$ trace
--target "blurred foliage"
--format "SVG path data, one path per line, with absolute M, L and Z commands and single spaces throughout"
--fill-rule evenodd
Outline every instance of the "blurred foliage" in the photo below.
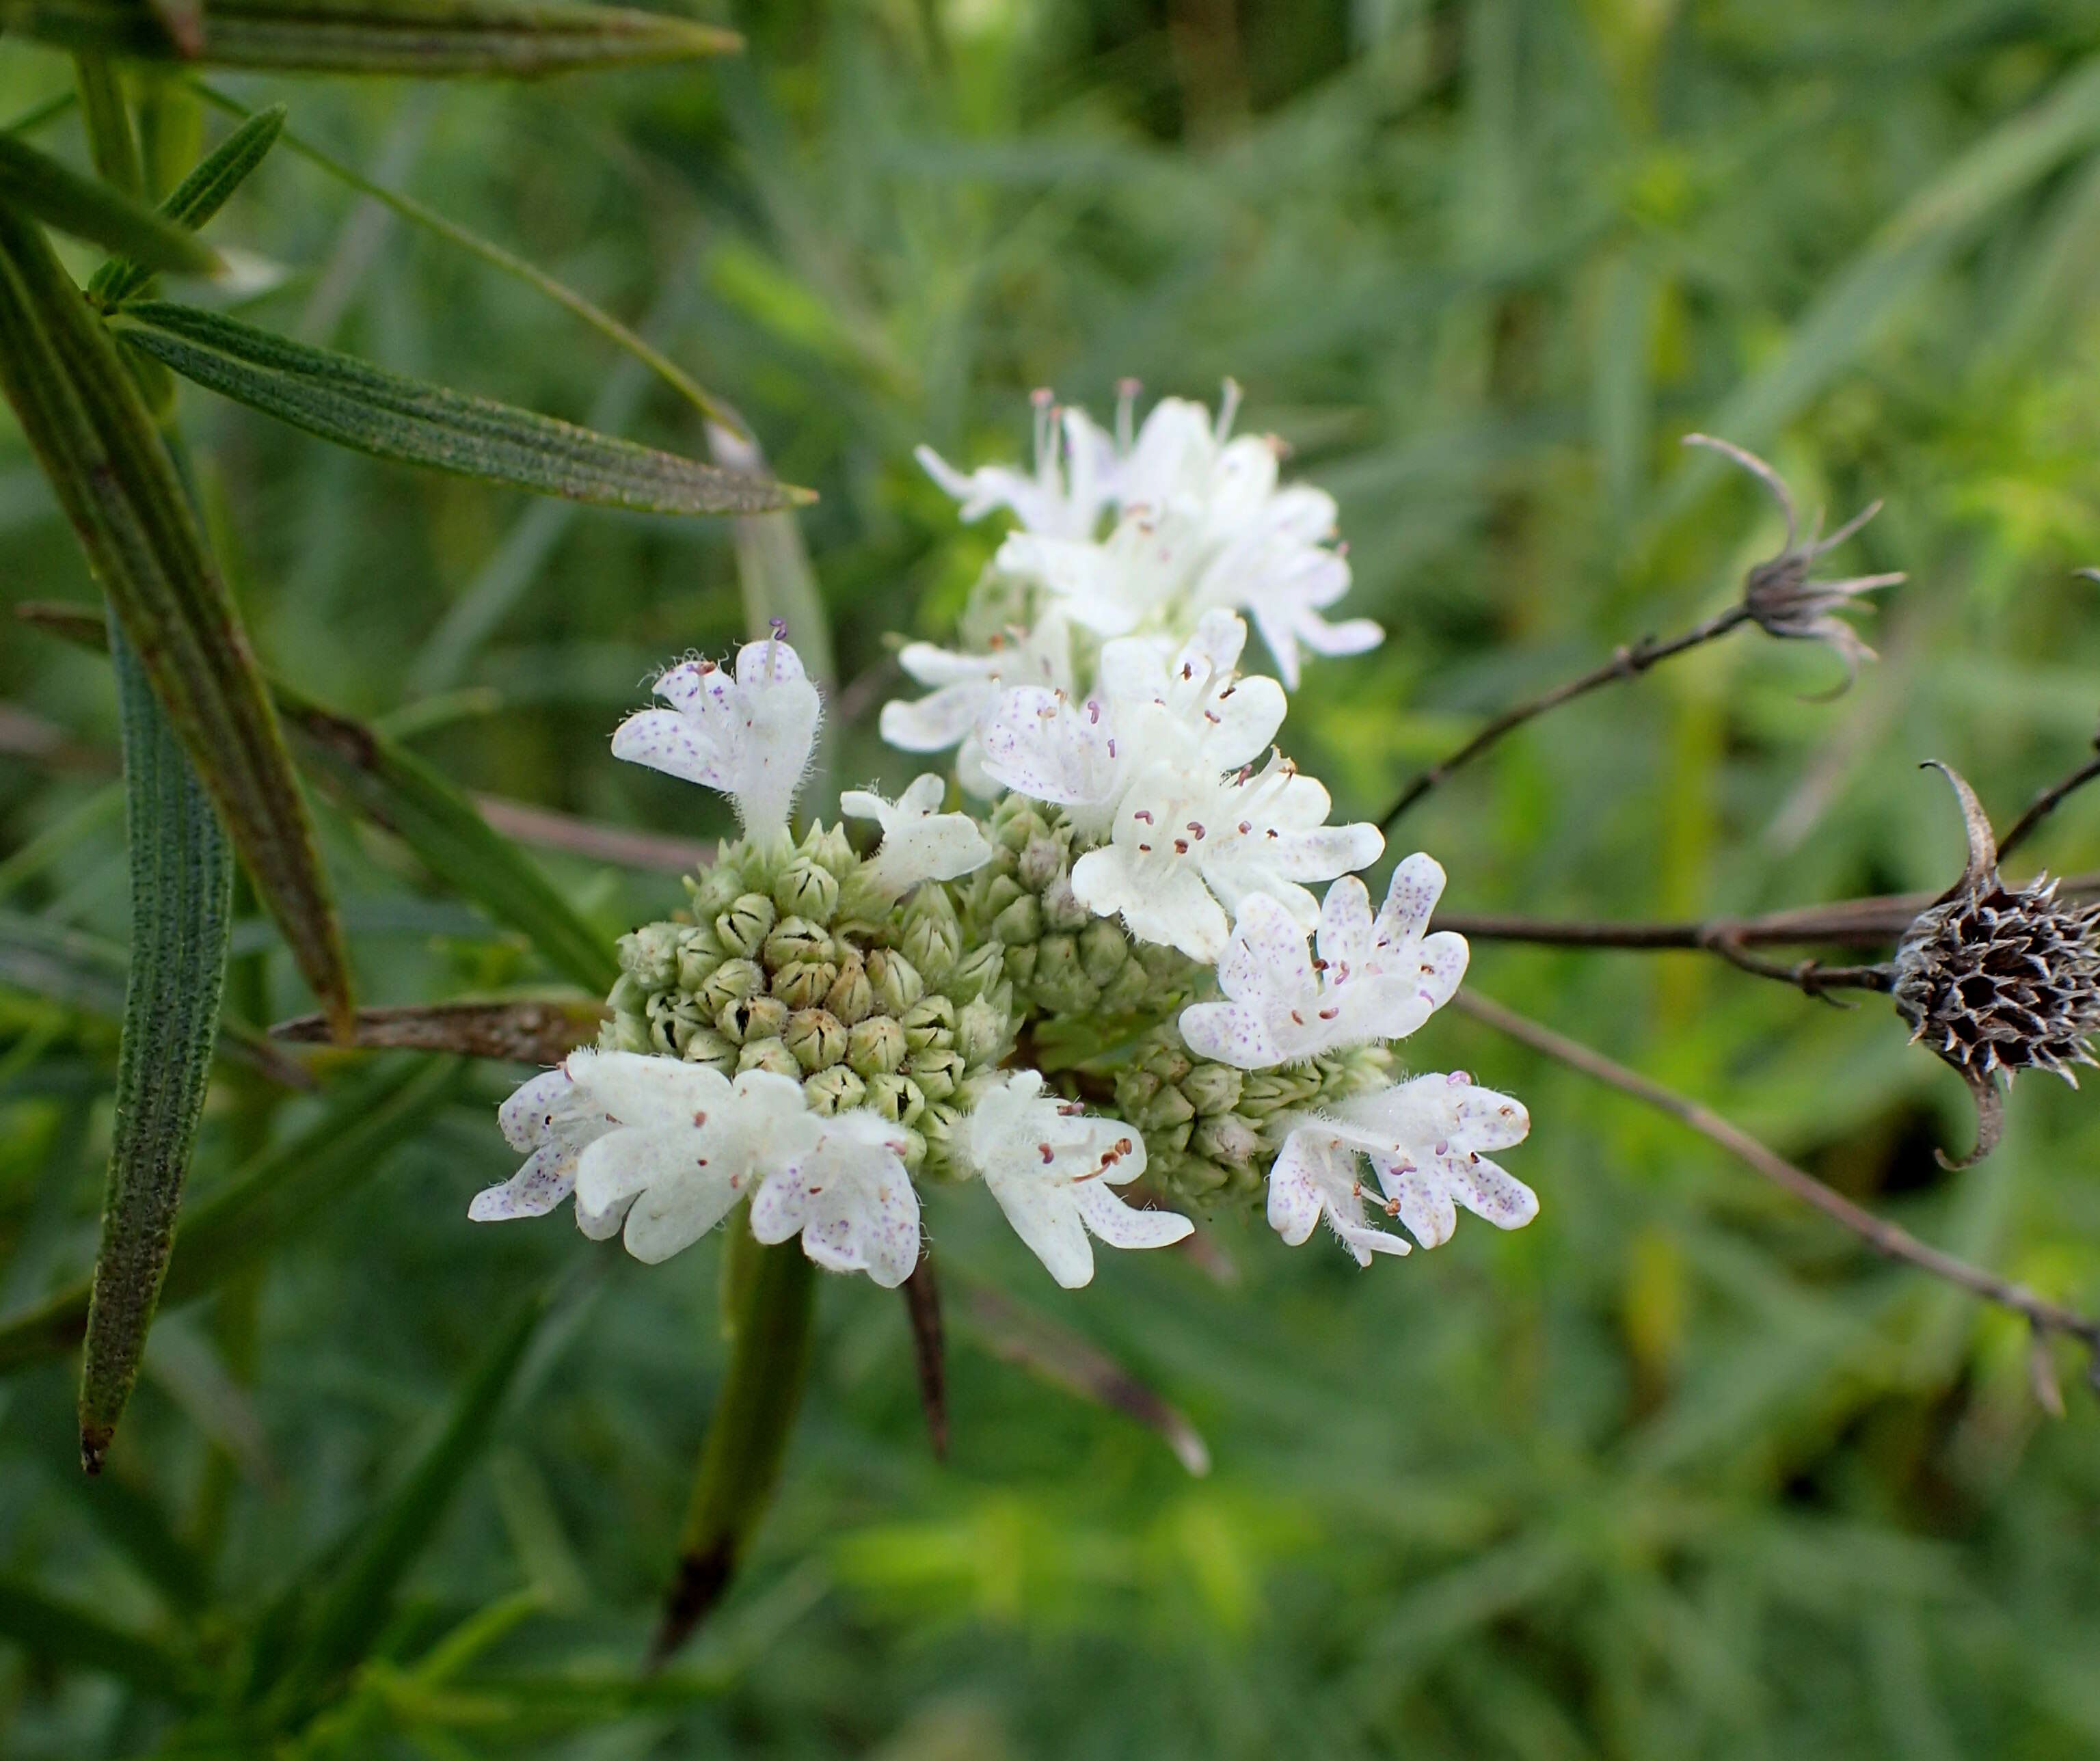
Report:
M 685 1664 L 637 1681 L 720 1365 L 712 1246 L 648 1269 L 545 1224 L 470 1229 L 466 1198 L 506 1168 L 488 1066 L 249 1273 L 162 1317 L 105 1481 L 77 1476 L 67 1370 L 55 1362 L 0 1383 L 0 1631 L 38 1634 L 38 1657 L 0 1645 L 0 1751 L 24 1759 L 152 1753 L 199 1667 L 321 1705 L 299 1752 L 340 1755 L 1423 1756 L 2089 1755 L 2100 1743 L 2100 1421 L 2081 1390 L 2061 1423 L 2040 1415 L 2017 1326 L 1866 1256 L 1670 1124 L 1454 1021 L 1420 1048 L 1528 1100 L 1540 1221 L 1371 1270 L 1224 1218 L 1214 1260 L 1127 1256 L 1064 1298 L 974 1193 L 929 1195 L 942 1259 L 1074 1326 L 1154 1383 L 1203 1430 L 1215 1470 L 1192 1481 L 1154 1436 L 1017 1376 L 955 1316 L 953 1460 L 930 1462 L 896 1300 L 858 1280 L 824 1282 L 810 1401 L 748 1575 Z M 1753 487 L 1677 447 L 1697 426 L 1769 452 L 1808 505 L 1888 502 L 1847 566 L 1911 572 L 1869 633 L 1884 658 L 1834 703 L 1830 655 L 1742 636 L 1519 735 L 1405 824 L 1452 872 L 1452 906 L 1618 917 L 1738 911 L 1950 880 L 1959 831 L 1927 757 L 1963 769 L 2002 819 L 2077 758 L 2100 708 L 2100 620 L 2073 567 L 2100 561 L 2100 4 L 2015 0 L 796 0 L 743 9 L 746 57 L 523 87 L 228 80 L 234 93 L 624 316 L 747 416 L 774 470 L 823 497 L 801 515 L 845 680 L 832 775 L 903 779 L 871 735 L 893 633 L 943 634 L 997 534 L 964 529 L 909 456 L 921 439 L 964 461 L 1021 450 L 1035 385 L 1104 408 L 1119 377 L 1203 396 L 1226 374 L 1342 506 L 1363 611 L 1392 633 L 1376 656 L 1322 665 L 1294 710 L 1290 748 L 1357 812 L 1510 699 L 1723 604 L 1778 529 Z M 186 391 L 205 506 L 258 647 L 275 674 L 401 737 L 460 784 L 686 836 L 723 828 L 698 792 L 607 761 L 606 734 L 665 655 L 731 642 L 744 625 L 727 527 L 569 507 L 355 458 Z M 1995 1159 L 1948 1176 L 1930 1148 L 1968 1141 L 1961 1088 L 1877 1004 L 1839 1013 L 1697 957 L 1480 950 L 1477 985 L 1708 1101 L 1928 1238 L 2088 1306 L 2100 1295 L 2100 1118 L 2090 1097 L 2023 1083 Z M 281 153 L 240 191 L 211 237 L 246 254 L 243 318 L 389 367 L 695 454 L 698 417 L 559 311 Z M 106 664 L 15 625 L 0 645 L 12 747 L 38 717 L 64 744 L 0 758 L 0 905 L 106 938 L 124 934 L 126 862 L 107 788 L 117 718 Z M 73 1284 L 90 1260 L 117 1061 L 104 1016 L 0 990 L 0 1314 Z M 404 1004 L 554 977 L 393 843 L 323 810 L 320 830 L 365 1000 Z M 92 598 L 82 558 L 14 429 L 0 425 L 0 600 Z M 223 1071 L 192 1181 L 198 1205 L 324 1109 Z M 607 936 L 678 902 L 676 883 L 549 854 L 544 865 Z M 236 930 L 228 1006 L 251 1021 L 311 1006 L 253 900 Z M 66 86 L 61 56 L 0 40 L 0 117 L 27 113 Z M 2032 852 L 2059 868 L 2094 865 L 2093 803 L 2074 803 Z M 84 170 L 77 117 L 59 115 L 35 140 Z M 398 1502 L 437 1472 L 457 1496 L 426 1520 Z M 561 1282 L 527 1348 L 518 1305 Z M 76 1632 L 40 1596 L 115 1629 Z M 232 1752 L 207 1720 L 188 1752 Z

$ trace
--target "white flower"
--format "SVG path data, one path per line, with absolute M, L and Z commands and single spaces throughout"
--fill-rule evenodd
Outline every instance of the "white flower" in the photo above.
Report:
M 584 1092 L 620 1127 L 593 1141 L 580 1159 L 577 1183 L 579 1213 L 624 1220 L 624 1243 L 636 1258 L 651 1264 L 671 1257 L 705 1234 L 761 1181 L 789 1170 L 815 1145 L 818 1122 L 806 1108 L 799 1083 L 768 1072 L 751 1071 L 731 1080 L 706 1066 L 654 1055 L 578 1053 L 569 1061 Z
M 575 1190 L 577 1159 L 592 1141 L 617 1128 L 576 1086 L 566 1067 L 557 1067 L 535 1076 L 516 1090 L 499 1110 L 499 1124 L 512 1148 L 529 1154 L 526 1163 L 507 1182 L 481 1190 L 470 1204 L 469 1219 L 482 1223 L 546 1216 Z M 592 1226 L 580 1209 L 578 1220 L 590 1234 Z M 608 1226 L 596 1230 L 596 1239 L 612 1232 Z
M 1010 508 L 1027 530 L 1076 539 L 1090 539 L 1118 492 L 1118 461 L 1117 444 L 1082 409 L 1057 407 L 1050 391 L 1035 392 L 1035 470 L 1032 477 L 1006 466 L 982 466 L 966 474 L 947 465 L 929 446 L 916 448 L 917 461 L 942 488 L 960 502 L 960 518 L 972 523 L 999 507 Z
M 780 1242 L 799 1233 L 806 1256 L 821 1266 L 840 1272 L 863 1271 L 885 1289 L 898 1287 L 911 1274 L 920 1255 L 920 1213 L 916 1195 L 901 1156 L 907 1142 L 902 1129 L 865 1109 L 850 1110 L 819 1122 L 823 1132 L 813 1150 L 770 1175 L 753 1202 L 750 1220 L 754 1238 L 765 1243 Z
M 995 781 L 1031 797 L 1059 805 L 1082 834 L 1106 830 L 1129 783 L 1147 766 L 1167 767 L 1198 779 L 1215 779 L 1260 755 L 1282 723 L 1287 706 L 1281 686 L 1263 677 L 1241 678 L 1235 669 L 1247 634 L 1243 621 L 1228 611 L 1208 614 L 1177 653 L 1156 638 L 1121 638 L 1102 647 L 1095 691 L 1077 704 L 1065 693 L 1031 687 L 1007 690 L 982 730 L 986 772 Z
M 1094 1268 L 1088 1231 L 1110 1246 L 1133 1250 L 1171 1245 L 1193 1233 L 1192 1222 L 1176 1213 L 1132 1208 L 1110 1189 L 1135 1179 L 1145 1167 L 1142 1135 L 1118 1120 L 1083 1113 L 1042 1095 L 1043 1079 L 1039 1072 L 1024 1070 L 985 1094 L 968 1117 L 961 1136 L 962 1148 L 1016 1231 L 1062 1287 L 1076 1289 L 1091 1282 Z
M 1109 842 L 1082 855 L 1070 870 L 1074 897 L 1096 915 L 1120 914 L 1132 935 L 1174 947 L 1200 962 L 1215 962 L 1224 950 L 1231 914 L 1256 894 L 1267 895 L 1305 927 L 1318 917 L 1318 903 L 1299 882 L 1330 880 L 1374 861 L 1383 846 L 1382 833 L 1370 823 L 1327 826 L 1331 799 L 1324 788 L 1278 755 L 1260 774 L 1217 779 L 1191 775 L 1176 764 L 1148 766 L 1134 778 L 1118 806 Z
M 1370 1226 L 1364 1216 L 1357 1158 L 1368 1158 L 1384 1196 L 1384 1211 L 1398 1217 L 1424 1247 L 1435 1247 L 1451 1238 L 1458 1205 L 1502 1229 L 1520 1228 L 1538 1214 L 1537 1194 L 1483 1154 L 1520 1142 L 1529 1132 L 1529 1118 L 1521 1105 L 1508 1097 L 1474 1087 L 1463 1073 L 1423 1076 L 1342 1102 L 1327 1112 L 1296 1116 L 1270 1172 L 1268 1211 L 1270 1224 L 1290 1245 L 1303 1243 L 1323 1215 L 1361 1264 L 1369 1265 L 1373 1252 L 1405 1253 L 1405 1241 Z
M 614 756 L 711 787 L 730 796 L 747 833 L 757 839 L 786 836 L 792 799 L 808 767 L 821 714 L 821 698 L 794 650 L 777 635 L 745 645 L 738 654 L 734 679 L 722 667 L 706 660 L 682 663 L 660 676 L 653 689 L 674 708 L 642 711 L 624 722 L 613 736 Z
M 1330 885 L 1321 909 L 1315 958 L 1308 948 L 1303 926 L 1286 908 L 1264 895 L 1251 896 L 1241 906 L 1232 942 L 1218 962 L 1218 981 L 1229 1001 L 1193 1004 L 1180 1017 L 1183 1039 L 1198 1054 L 1250 1070 L 1289 1063 L 1346 1046 L 1405 1038 L 1454 995 L 1467 967 L 1468 950 L 1463 938 L 1450 933 L 1424 933 L 1445 876 L 1435 860 L 1418 852 L 1402 863 L 1394 874 L 1384 907 L 1374 922 L 1365 887 L 1352 874 Z
M 917 778 L 893 805 L 872 791 L 845 791 L 840 797 L 840 811 L 849 817 L 877 819 L 883 832 L 880 848 L 864 871 L 871 882 L 891 897 L 900 896 L 924 880 L 953 880 L 973 871 L 991 858 L 992 847 L 973 819 L 966 814 L 940 812 L 946 785 L 938 775 L 929 772 Z
M 942 751 L 958 745 L 957 775 L 965 790 L 984 797 L 997 794 L 999 787 L 983 770 L 980 731 L 998 708 L 1004 688 L 1034 686 L 1052 692 L 1070 691 L 1073 683 L 1069 628 L 1062 617 L 1052 610 L 1039 620 L 1033 630 L 995 643 L 981 655 L 955 653 L 923 642 L 909 644 L 898 654 L 899 664 L 911 678 L 930 689 L 928 695 L 912 701 L 894 700 L 883 705 L 879 726 L 884 740 L 901 749 L 916 752 Z
M 1348 590 L 1351 573 L 1344 555 L 1326 546 L 1334 532 L 1336 508 L 1330 496 L 1306 485 L 1278 488 L 1277 444 L 1265 438 L 1229 439 L 1238 393 L 1229 384 L 1215 423 L 1201 405 L 1169 398 L 1156 406 L 1114 472 L 1121 515 L 1106 539 L 1095 542 L 1092 532 L 1032 520 L 1004 543 L 995 561 L 1001 571 L 1038 581 L 1074 620 L 1110 637 L 1148 628 L 1185 630 L 1208 609 L 1240 608 L 1251 614 L 1286 686 L 1299 682 L 1299 645 L 1333 655 L 1361 652 L 1383 640 L 1379 626 L 1365 619 L 1331 625 L 1317 615 Z

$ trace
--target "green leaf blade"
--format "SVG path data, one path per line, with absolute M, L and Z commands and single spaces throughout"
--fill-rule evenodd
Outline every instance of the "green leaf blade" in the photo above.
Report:
M 194 167 L 160 205 L 159 217 L 176 228 L 192 233 L 208 223 L 266 157 L 282 133 L 287 113 L 281 104 L 258 112 L 246 120 Z M 152 278 L 152 267 L 134 257 L 120 256 L 103 265 L 89 284 L 90 298 L 104 307 L 117 306 L 143 289 Z
M 117 628 L 111 638 L 125 754 L 132 929 L 108 1185 L 90 1306 L 79 1408 L 82 1466 L 97 1473 L 135 1383 L 173 1244 L 176 1216 L 210 1077 L 231 933 L 233 863 L 207 796 L 160 710 L 137 656 Z
M 611 437 L 506 404 L 409 379 L 339 354 L 293 342 L 218 314 L 168 302 L 148 302 L 126 307 L 116 326 L 127 343 L 186 378 L 326 440 L 372 456 L 546 495 L 639 511 L 677 514 L 745 514 L 770 511 L 807 498 L 805 492 Z
M 232 597 L 211 563 L 175 470 L 133 381 L 104 331 L 34 225 L 0 203 L 0 384 L 174 726 L 256 885 L 324 1011 L 346 1031 L 354 1010 L 346 948 L 289 757 Z
M 0 134 L 0 197 L 51 227 L 135 259 L 151 269 L 209 276 L 222 267 L 216 254 L 183 227 L 170 223 L 148 206 L 106 183 L 85 177 L 10 134 Z
M 203 9 L 195 45 L 183 44 L 170 29 L 165 7 L 150 7 L 140 0 L 0 0 L 0 29 L 61 47 L 136 60 L 199 62 L 223 67 L 350 74 L 532 77 L 576 71 L 679 61 L 733 52 L 742 46 L 736 33 L 675 17 L 623 7 L 566 3 L 562 0 L 218 0 Z
M 196 1672 L 182 1659 L 149 1639 L 112 1625 L 92 1611 L 52 1598 L 29 1584 L 10 1578 L 0 1580 L 0 1635 L 39 1657 L 114 1677 L 156 1697 L 186 1703 L 201 1698 L 202 1685 Z

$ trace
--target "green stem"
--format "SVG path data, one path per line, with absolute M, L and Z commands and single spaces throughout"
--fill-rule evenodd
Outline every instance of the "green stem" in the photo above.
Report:
M 110 63 L 100 55 L 83 54 L 75 57 L 76 71 L 90 154 L 99 175 L 126 195 L 138 198 L 143 194 L 143 182 L 139 152 L 118 75 Z
M 653 1648 L 652 1665 L 665 1662 L 682 1646 L 723 1596 L 774 1494 L 805 1380 L 810 1353 L 815 1285 L 815 1271 L 796 1240 L 767 1247 L 753 1240 L 742 1207 L 729 1225 L 722 1273 L 727 1289 L 746 1293 L 735 1311 L 729 1367 L 701 1452 L 673 1581 Z

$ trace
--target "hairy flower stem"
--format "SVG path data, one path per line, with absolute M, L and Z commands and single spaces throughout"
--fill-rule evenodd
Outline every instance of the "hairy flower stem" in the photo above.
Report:
M 1735 1156 L 1771 1181 L 1840 1225 L 1880 1255 L 1924 1272 L 2023 1317 L 2040 1336 L 2059 1333 L 2080 1341 L 2090 1355 L 2087 1379 L 2100 1392 L 2100 1320 L 2071 1309 L 1938 1249 L 1851 1201 L 1713 1111 L 1593 1050 L 1470 990 L 1454 998 L 1454 1006 L 1491 1028 L 1577 1071 L 1667 1114 Z
M 737 1210 L 727 1226 L 721 1277 L 743 1291 L 730 1343 L 730 1361 L 701 1452 L 675 1573 L 650 1655 L 650 1667 L 659 1667 L 675 1654 L 723 1597 L 777 1487 L 810 1359 L 816 1278 L 814 1267 L 795 1241 L 765 1247 L 752 1238 L 745 1208 Z
M 1407 810 L 1454 773 L 1517 728 L 1603 686 L 1639 677 L 1658 664 L 1717 638 L 1752 620 L 1749 607 L 1738 602 L 1678 637 L 1663 642 L 1649 638 L 1619 649 L 1608 662 L 1497 716 L 1462 746 L 1417 776 L 1379 820 L 1381 829 L 1388 831 Z

